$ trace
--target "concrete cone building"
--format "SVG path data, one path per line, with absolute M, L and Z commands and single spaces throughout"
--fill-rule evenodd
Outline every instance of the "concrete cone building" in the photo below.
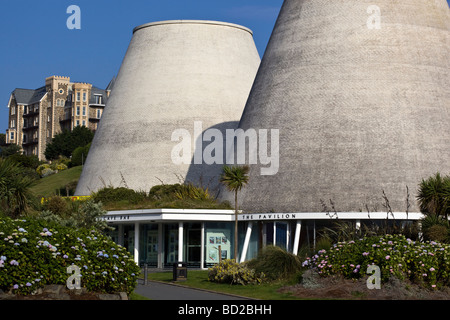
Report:
M 204 167 L 203 163 L 192 165 L 188 163 L 177 164 L 171 159 L 174 148 L 182 139 L 172 142 L 172 134 L 177 130 L 186 130 L 192 137 L 192 157 L 195 153 L 194 122 L 200 123 L 203 130 L 214 127 L 222 131 L 228 128 L 236 128 L 242 113 L 260 63 L 260 59 L 250 29 L 234 24 L 211 21 L 176 20 L 151 23 L 136 27 L 94 139 L 76 190 L 76 195 L 87 195 L 105 186 L 123 186 L 148 192 L 152 186 L 163 183 L 168 184 L 186 180 L 212 188 L 216 184 L 222 165 Z
M 323 212 L 322 199 L 330 209 L 330 198 L 338 212 L 366 212 L 367 207 L 372 212 L 385 212 L 383 190 L 393 211 L 405 213 L 408 185 L 410 193 L 410 212 L 419 212 L 415 199 L 417 187 L 421 180 L 438 172 L 450 174 L 450 15 L 446 0 L 371 1 L 341 0 L 285 0 L 264 56 L 240 123 L 240 129 L 279 129 L 279 169 L 276 175 L 261 175 L 262 164 L 251 165 L 250 182 L 239 195 L 239 201 L 244 212 Z

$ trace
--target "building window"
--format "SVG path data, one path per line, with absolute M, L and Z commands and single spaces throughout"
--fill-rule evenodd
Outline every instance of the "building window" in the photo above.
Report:
M 83 101 L 86 101 L 87 100 L 87 96 L 86 92 L 83 92 Z
M 76 110 L 77 110 L 76 113 L 77 116 L 81 115 L 80 114 L 80 107 L 78 106 Z
M 101 109 L 97 109 L 97 118 L 100 119 L 101 117 Z
M 80 101 L 81 97 L 80 99 L 80 92 L 77 92 L 76 95 L 77 95 L 77 99 L 75 100 Z
M 51 120 L 50 115 L 48 115 L 48 122 L 52 121 Z
M 83 106 L 83 114 L 81 115 L 86 116 L 86 107 Z
M 14 140 L 14 132 L 10 132 L 10 140 Z
M 27 141 L 27 136 L 25 133 L 23 136 L 23 143 L 26 143 Z
M 86 126 L 86 121 L 84 119 L 82 122 L 83 127 L 84 126 Z
M 10 125 L 11 128 L 15 128 L 15 120 L 13 120 L 15 119 L 11 120 Z
M 76 120 L 76 126 L 80 126 L 80 120 Z
M 100 95 L 95 95 L 95 103 L 98 104 L 102 104 L 102 98 L 104 98 Z
M 11 115 L 15 115 L 16 111 L 16 107 L 14 106 L 12 107 L 11 108 Z

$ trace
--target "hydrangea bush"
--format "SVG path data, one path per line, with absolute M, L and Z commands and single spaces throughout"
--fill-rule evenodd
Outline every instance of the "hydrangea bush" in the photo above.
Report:
M 257 274 L 254 269 L 249 269 L 245 263 L 240 264 L 231 259 L 227 259 L 220 262 L 220 263 L 209 269 L 208 276 L 209 281 L 214 282 L 220 283 L 237 284 L 245 285 L 250 284 L 260 284 L 264 279 L 264 273 Z
M 320 250 L 314 256 L 306 258 L 303 263 L 304 267 L 313 268 L 322 276 L 341 275 L 347 278 L 360 278 L 365 276 L 369 265 L 380 266 L 382 282 L 386 282 L 392 275 L 402 280 L 407 279 L 429 288 L 437 288 L 450 285 L 450 246 L 432 241 L 424 242 L 413 241 L 402 235 L 385 235 L 360 239 L 355 241 L 341 242 L 335 244 L 328 250 Z
M 14 220 L 6 217 L 0 217 L 0 289 L 20 294 L 28 294 L 45 285 L 52 284 L 64 284 L 71 275 L 67 273 L 67 267 L 74 264 L 80 268 L 81 276 L 81 285 L 91 291 L 108 293 L 121 292 L 131 293 L 136 285 L 140 269 L 125 248 L 114 243 L 111 239 L 99 232 L 85 229 L 75 229 L 59 225 L 55 222 L 32 218 Z

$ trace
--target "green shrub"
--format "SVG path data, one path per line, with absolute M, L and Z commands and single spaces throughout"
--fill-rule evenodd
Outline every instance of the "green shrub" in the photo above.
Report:
M 168 198 L 175 198 L 177 193 L 181 191 L 182 185 L 180 184 L 173 184 L 167 185 L 163 184 L 165 185 L 159 185 L 153 186 L 150 190 L 149 194 L 149 198 L 153 200 L 160 200 Z
M 65 166 L 69 167 L 71 162 L 71 159 L 68 158 L 64 156 L 59 156 L 58 159 L 54 160 L 54 163 L 60 164 L 64 164 Z
M 449 237 L 450 231 L 448 227 L 443 225 L 434 225 L 430 227 L 424 232 L 424 236 L 431 241 L 433 241 L 447 243 L 449 242 Z
M 115 187 L 106 187 L 99 190 L 92 195 L 93 199 L 98 202 L 98 201 L 106 204 L 125 200 L 130 203 L 135 204 L 141 202 L 145 200 L 147 196 L 146 196 L 145 192 L 141 192 L 130 189 L 123 187 L 113 188 Z
M 179 184 L 171 185 L 159 185 L 152 187 L 148 195 L 143 191 L 137 191 L 123 187 L 105 187 L 98 191 L 92 194 L 93 200 L 102 202 L 108 210 L 118 210 L 131 207 L 148 208 L 200 208 L 205 209 L 209 208 L 220 209 L 229 209 L 231 205 L 227 202 L 220 202 L 209 195 L 208 191 L 190 184 L 183 185 Z
M 87 144 L 88 145 L 77 147 L 72 153 L 71 162 L 71 166 L 79 166 L 85 163 L 88 153 L 90 149 L 91 143 Z
M 75 193 L 78 182 L 78 178 L 77 180 L 73 180 L 69 182 L 63 187 L 59 188 L 59 189 L 57 193 L 63 195 L 68 196 L 66 197 L 73 196 Z
M 55 171 L 58 172 L 63 171 L 68 169 L 67 165 L 66 165 L 63 163 L 53 163 L 50 168 Z
M 192 184 L 183 184 L 177 192 L 175 193 L 176 197 L 182 200 L 190 199 L 203 201 L 204 200 L 210 200 L 211 198 L 210 193 L 209 195 L 208 189 L 204 189 L 199 187 L 197 187 Z
M 301 262 L 297 256 L 279 247 L 275 246 L 268 246 L 262 249 L 256 258 L 248 262 L 249 267 L 255 269 L 255 271 L 261 273 L 261 272 L 265 274 L 267 278 L 273 280 L 283 278 L 288 278 L 295 275 L 299 271 L 301 270 Z
M 44 205 L 44 209 L 49 211 L 60 217 L 64 217 L 68 214 L 69 208 L 69 206 L 68 201 L 59 196 L 54 196 L 52 197 L 51 197 L 46 201 Z
M 328 250 L 320 250 L 313 256 L 306 259 L 303 263 L 304 267 L 313 268 L 322 276 L 341 275 L 347 278 L 360 278 L 365 276 L 369 265 L 377 265 L 381 269 L 382 282 L 386 282 L 392 276 L 402 279 L 408 279 L 429 288 L 436 288 L 450 285 L 450 260 L 449 245 L 432 242 L 418 242 L 408 239 L 402 235 L 387 235 L 364 238 L 354 241 L 336 243 Z
M 249 268 L 245 263 L 239 264 L 231 259 L 225 259 L 227 260 L 222 260 L 222 262 L 209 269 L 208 273 L 208 277 L 209 281 L 218 283 L 235 284 L 245 285 L 250 284 L 260 284 L 264 279 L 264 274 L 255 272 L 255 270 Z
M 0 216 L 0 289 L 21 294 L 30 294 L 38 288 L 50 284 L 60 284 L 65 285 L 68 278 L 67 267 L 73 264 L 79 267 L 81 272 L 81 285 L 89 291 L 111 293 L 123 291 L 130 293 L 134 289 L 140 269 L 135 263 L 125 248 L 114 243 L 111 239 L 99 232 L 84 228 L 78 229 L 62 226 L 55 222 L 32 218 L 24 220 L 14 220 Z
M 36 168 L 36 172 L 41 176 L 42 176 L 44 168 L 45 169 L 51 168 L 50 167 L 50 165 L 45 163 L 46 164 L 42 164 L 40 165 Z
M 38 156 L 34 155 L 14 154 L 8 157 L 10 159 L 18 163 L 23 167 L 25 168 L 29 168 L 34 170 L 42 163 L 39 160 Z
M 90 199 L 83 201 L 72 201 L 56 196 L 50 198 L 44 205 L 44 211 L 40 212 L 37 217 L 45 220 L 58 222 L 60 225 L 73 228 L 83 228 L 94 229 L 101 232 L 112 229 L 105 220 L 100 218 L 107 214 L 107 212 L 103 207 L 102 203 Z
M 54 174 L 56 173 L 56 171 L 50 168 L 44 168 L 42 171 L 41 177 L 43 178 Z
M 449 221 L 444 218 L 444 217 L 432 214 L 430 214 L 421 219 L 421 223 L 423 234 L 425 240 L 441 242 L 450 243 L 450 226 Z

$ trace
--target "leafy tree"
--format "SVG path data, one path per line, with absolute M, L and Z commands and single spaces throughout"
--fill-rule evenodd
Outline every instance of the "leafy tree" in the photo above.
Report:
M 72 130 L 71 135 L 71 140 L 72 144 L 74 147 L 72 151 L 77 147 L 81 146 L 85 146 L 90 143 L 93 139 L 95 133 L 88 128 L 84 126 L 77 126 Z
M 57 135 L 53 138 L 51 143 L 48 144 L 44 153 L 47 159 L 50 160 L 57 159 L 61 155 L 69 158 L 74 150 L 79 147 L 84 147 L 92 141 L 94 134 L 91 130 L 84 126 L 77 126 L 71 131 L 66 130 Z
M 237 260 L 238 248 L 238 192 L 248 183 L 249 179 L 248 172 L 249 174 L 249 168 L 248 164 L 243 166 L 234 166 L 232 167 L 224 166 L 220 181 L 229 191 L 234 192 L 235 196 L 235 227 L 234 254 L 235 260 Z
M 64 131 L 58 134 L 53 137 L 52 142 L 47 144 L 46 149 L 44 153 L 45 157 L 49 160 L 57 159 L 59 155 L 63 155 L 69 158 L 72 151 L 70 145 L 70 135 L 71 137 L 70 131 L 66 130 L 64 130 Z
M 22 153 L 22 149 L 19 145 L 13 144 L 9 144 L 11 145 L 5 145 L 0 147 L 1 157 L 5 158 L 16 154 L 21 155 Z
M 91 143 L 88 144 L 82 147 L 78 147 L 72 152 L 71 165 L 72 166 L 78 166 L 82 165 L 85 161 L 91 145 Z

